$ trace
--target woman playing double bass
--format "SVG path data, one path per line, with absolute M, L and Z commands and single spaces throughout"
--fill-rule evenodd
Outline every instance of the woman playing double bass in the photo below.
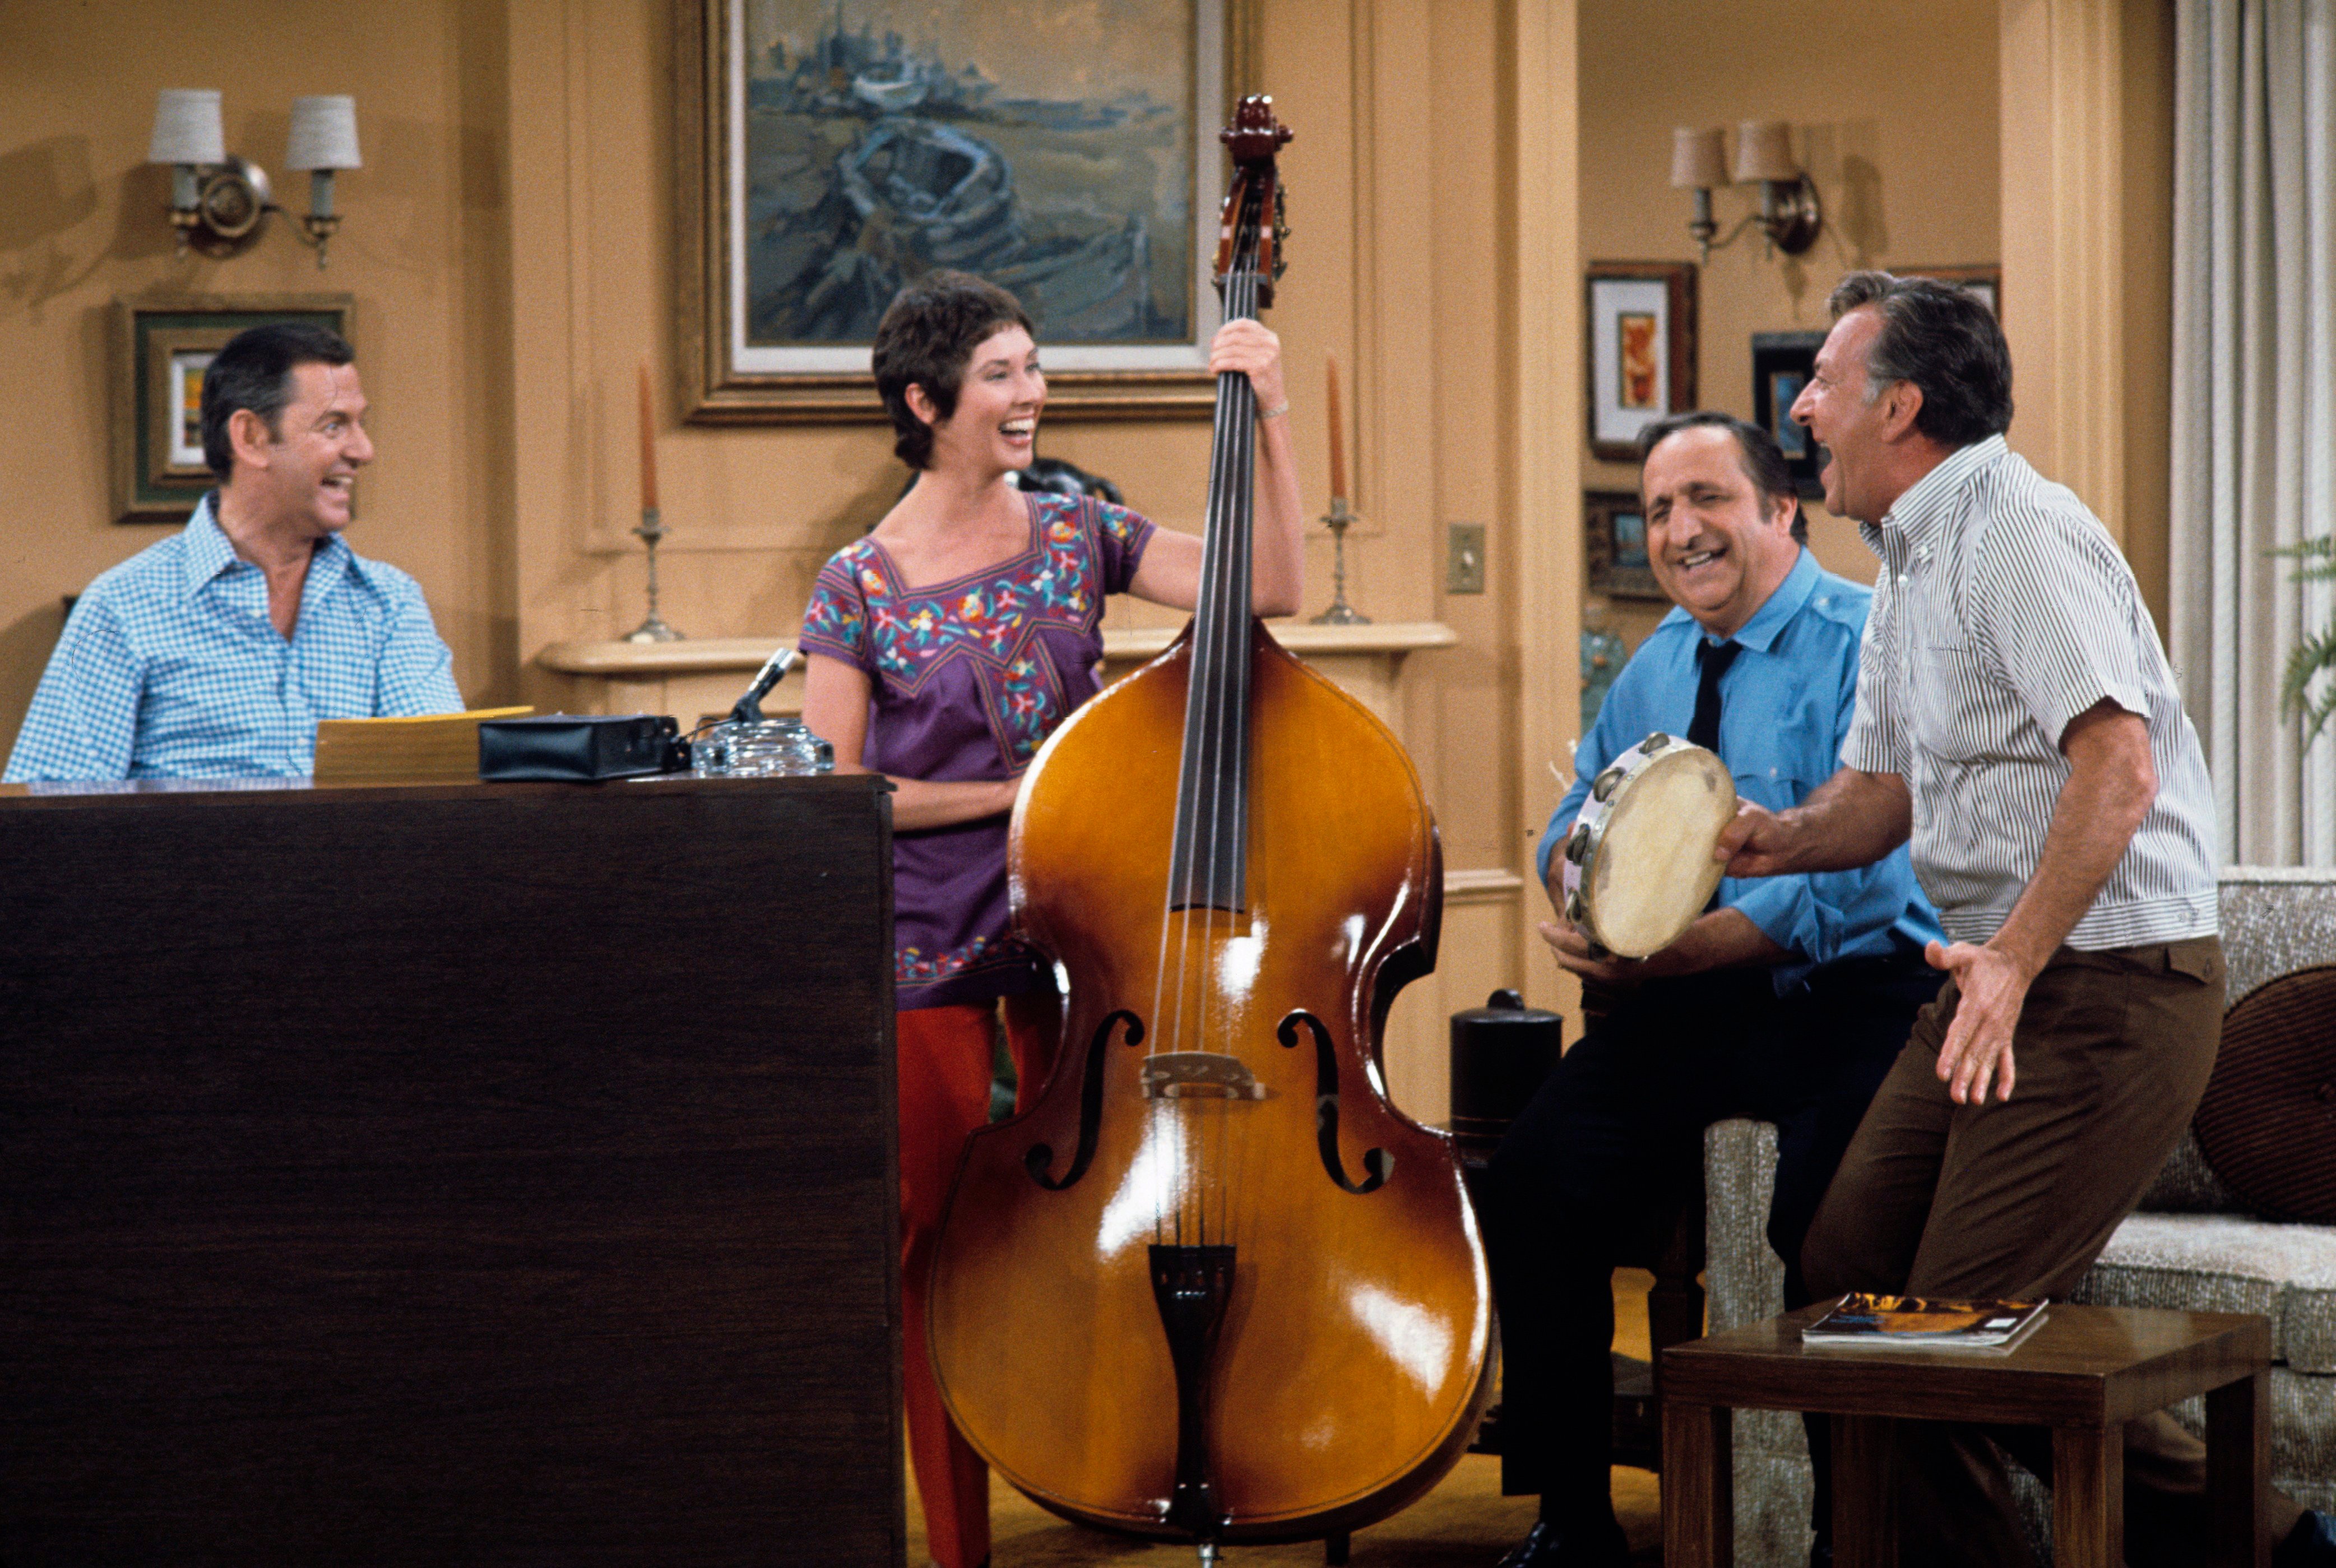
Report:
M 949 1424 L 921 1334 L 931 1246 L 965 1136 L 987 1120 L 993 1045 L 1000 1012 L 1026 1099 L 1046 1078 L 1055 1044 L 1052 972 L 1008 933 L 1006 824 L 1023 768 L 1054 729 L 1096 689 L 1105 596 L 1122 591 L 1188 611 L 1197 602 L 1203 544 L 1118 506 L 1017 490 L 1009 476 L 1029 465 L 1047 392 L 1029 319 L 1011 295 L 963 273 L 938 272 L 903 291 L 882 317 L 873 352 L 875 381 L 897 431 L 895 453 L 917 472 L 913 485 L 869 535 L 836 553 L 819 575 L 804 616 L 805 725 L 833 744 L 838 763 L 881 771 L 894 781 L 897 1023 L 905 1380 L 911 1450 L 933 1556 L 942 1568 L 977 1568 L 988 1552 L 986 1466 Z M 1260 407 L 1253 607 L 1259 615 L 1292 614 L 1300 603 L 1302 511 L 1290 452 L 1279 339 L 1255 319 L 1227 324 L 1211 344 L 1210 370 L 1247 374 Z

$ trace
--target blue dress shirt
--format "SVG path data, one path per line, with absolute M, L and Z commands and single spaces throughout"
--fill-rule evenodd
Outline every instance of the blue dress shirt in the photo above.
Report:
M 1776 812 L 1793 807 L 1834 774 L 1854 711 L 1861 638 L 1873 590 L 1826 572 L 1805 548 L 1791 572 L 1735 637 L 1742 650 L 1721 677 L 1719 754 L 1734 776 L 1739 796 Z M 1739 911 L 1794 959 L 1776 967 L 1780 992 L 1806 976 L 1812 965 L 1883 955 L 1942 937 L 1937 917 L 1917 885 L 1903 845 L 1880 862 L 1856 871 L 1721 881 L 1718 902 Z M 1692 719 L 1698 678 L 1695 648 L 1706 634 L 1689 615 L 1674 607 L 1630 658 L 1575 755 L 1576 777 L 1541 840 L 1536 864 L 1545 884 L 1552 855 L 1571 831 L 1594 776 L 1653 730 L 1684 737 Z
M 319 719 L 435 714 L 462 710 L 448 649 L 436 632 L 418 584 L 399 569 L 360 558 L 335 533 L 318 546 L 308 568 L 293 637 L 287 640 L 269 621 L 265 574 L 238 556 L 213 518 L 214 495 L 204 498 L 182 532 L 158 542 L 98 577 L 77 602 L 43 677 L 5 769 L 5 782 L 299 775 L 312 772 L 316 726 Z

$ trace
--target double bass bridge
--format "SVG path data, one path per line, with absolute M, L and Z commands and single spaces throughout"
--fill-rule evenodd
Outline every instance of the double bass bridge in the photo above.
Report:
M 1153 1099 L 1218 1098 L 1240 1100 L 1263 1100 L 1270 1093 L 1241 1058 L 1218 1052 L 1183 1051 L 1154 1055 L 1144 1059 L 1141 1079 L 1143 1098 Z

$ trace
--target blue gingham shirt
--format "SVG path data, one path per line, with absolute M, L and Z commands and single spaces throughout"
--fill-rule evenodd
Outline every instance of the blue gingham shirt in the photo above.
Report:
M 1825 571 L 1805 548 L 1790 573 L 1734 637 L 1742 650 L 1720 677 L 1719 755 L 1734 776 L 1738 795 L 1775 812 L 1791 808 L 1833 774 L 1855 708 L 1861 640 L 1873 590 Z M 1903 845 L 1869 867 L 1758 879 L 1722 879 L 1718 903 L 1738 911 L 1792 957 L 1771 969 L 1779 995 L 1793 989 L 1817 965 L 1909 950 L 1942 936 L 1939 920 L 1915 879 Z M 1690 726 L 1699 679 L 1695 649 L 1705 632 L 1683 609 L 1674 608 L 1644 640 L 1619 676 L 1575 756 L 1577 777 L 1552 817 L 1540 845 L 1536 865 L 1543 881 L 1597 774 L 1655 729 L 1681 737 Z
M 268 619 L 266 576 L 238 557 L 213 518 L 214 495 L 204 498 L 183 531 L 151 546 L 98 577 L 77 602 L 34 696 L 5 770 L 5 782 L 302 775 L 312 772 L 316 726 L 320 719 L 443 714 L 462 709 L 447 647 L 438 636 L 418 584 L 399 569 L 360 558 L 335 533 L 317 547 L 307 571 L 293 637 L 287 641 Z

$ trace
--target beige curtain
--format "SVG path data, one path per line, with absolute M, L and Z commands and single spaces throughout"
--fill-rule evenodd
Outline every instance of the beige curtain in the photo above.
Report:
M 2272 549 L 2330 531 L 2336 511 L 2336 166 L 2331 166 L 2331 35 L 2336 0 L 2178 0 L 2170 548 L 2173 651 L 2188 707 L 2206 745 L 2218 798 L 2223 857 L 2232 864 L 2336 865 L 2336 725 L 2305 751 L 2299 726 L 2278 712 L 2279 676 L 2302 628 L 2328 625 L 2332 607 L 2329 583 L 2300 585 Z

